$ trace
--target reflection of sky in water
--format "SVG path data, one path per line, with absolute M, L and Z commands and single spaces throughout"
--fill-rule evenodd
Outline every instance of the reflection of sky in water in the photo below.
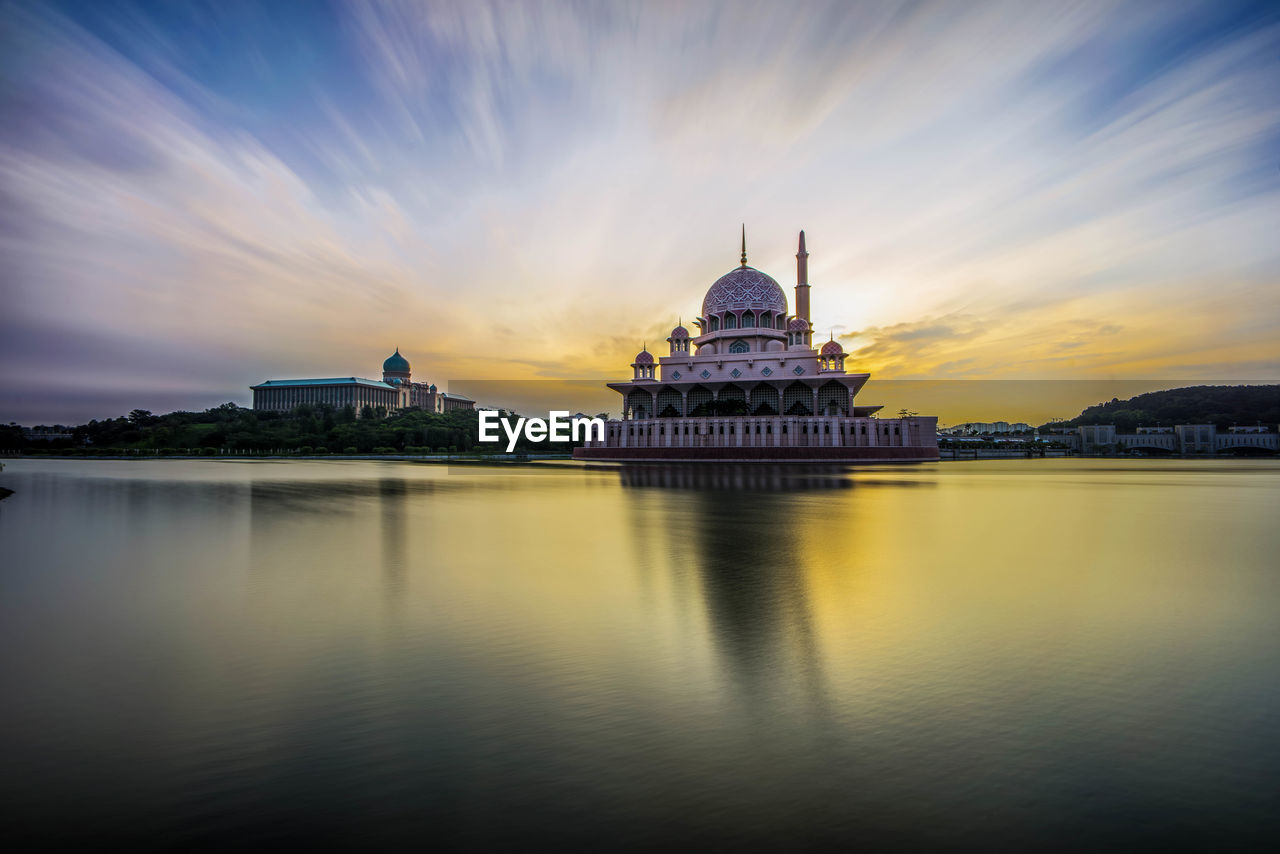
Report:
M 357 463 L 13 462 L 2 475 L 16 494 L 0 505 L 0 540 L 5 546 L 0 632 L 5 648 L 0 734 L 10 764 L 2 793 L 23 827 L 63 834 L 110 832 L 182 845 L 288 832 L 321 842 L 423 839 L 495 845 L 550 832 L 565 841 L 652 845 L 679 832 L 698 842 L 782 844 L 850 839 L 906 846 L 999 837 L 1026 848 L 1071 839 L 1091 846 L 1255 842 L 1272 819 L 1280 757 L 1272 513 L 1280 482 L 1275 462 L 1018 461 L 832 471 L 800 467 L 486 468 Z

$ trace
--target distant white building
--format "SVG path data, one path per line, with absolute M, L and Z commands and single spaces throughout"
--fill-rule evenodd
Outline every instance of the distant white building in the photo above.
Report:
M 1085 425 L 1072 428 L 1053 428 L 1041 435 L 1040 440 L 1063 443 L 1073 450 L 1083 453 L 1102 453 L 1110 451 L 1160 451 L 1179 454 L 1212 454 L 1238 448 L 1274 452 L 1280 451 L 1280 434 L 1268 427 L 1229 428 L 1228 432 L 1219 432 L 1214 424 L 1199 424 L 1164 427 L 1138 427 L 1134 433 L 1118 433 L 1114 425 Z
M 1024 422 L 1011 423 L 1002 421 L 994 422 L 968 422 L 947 427 L 938 431 L 943 435 L 995 435 L 1024 432 L 1029 432 L 1033 430 L 1032 426 Z

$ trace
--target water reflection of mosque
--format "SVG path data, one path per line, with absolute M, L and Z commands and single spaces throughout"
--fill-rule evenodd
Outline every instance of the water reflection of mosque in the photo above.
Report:
M 841 466 L 765 465 L 651 464 L 636 464 L 620 466 L 619 474 L 623 488 L 640 487 L 703 490 L 751 490 L 786 491 L 840 489 L 852 488 L 853 484 L 848 467 Z
M 302 558 L 309 554 L 349 554 L 357 569 L 379 565 L 388 602 L 397 601 L 405 591 L 412 554 L 409 503 L 436 492 L 439 485 L 430 481 L 386 477 L 366 480 L 317 480 L 313 481 L 253 480 L 249 490 L 250 524 L 250 567 L 261 578 L 278 574 L 286 566 L 305 571 L 310 562 Z M 280 526 L 296 527 L 301 539 L 279 537 Z
M 704 607 L 711 643 L 741 700 L 756 714 L 781 713 L 827 718 L 828 690 L 822 655 L 814 624 L 808 568 L 803 549 L 804 519 L 814 505 L 804 491 L 847 489 L 853 484 L 842 467 L 648 465 L 623 467 L 619 474 L 624 488 L 653 487 L 679 490 L 678 500 L 654 502 L 633 492 L 652 512 L 630 512 L 639 542 L 660 532 L 670 539 L 666 551 L 690 558 L 673 564 L 672 572 L 689 573 Z

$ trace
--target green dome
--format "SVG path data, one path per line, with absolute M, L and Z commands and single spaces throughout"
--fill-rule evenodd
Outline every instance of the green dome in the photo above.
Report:
M 385 360 L 382 369 L 384 373 L 409 373 L 411 370 L 409 362 L 400 354 L 397 348 L 394 354 Z

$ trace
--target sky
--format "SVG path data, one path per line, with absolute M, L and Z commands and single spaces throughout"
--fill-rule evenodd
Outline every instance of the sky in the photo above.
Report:
M 1158 386 L 1194 382 L 1280 380 L 1280 6 L 1273 3 L 484 2 L 436 3 L 0 3 L 0 422 L 75 423 L 143 408 L 161 411 L 250 402 L 249 385 L 271 378 L 379 375 L 381 362 L 396 346 L 413 362 L 415 379 L 450 383 L 621 380 L 643 342 L 660 351 L 676 320 L 693 318 L 710 283 L 737 264 L 739 231 L 745 222 L 750 260 L 792 292 L 797 232 L 806 229 L 816 335 L 841 339 L 853 370 L 872 372 L 868 403 L 879 380 L 1006 381 L 1005 388 L 1078 388 L 1080 381 Z M 1023 394 L 962 407 L 950 395 L 943 421 L 1072 417 L 1091 396 L 1022 404 Z

